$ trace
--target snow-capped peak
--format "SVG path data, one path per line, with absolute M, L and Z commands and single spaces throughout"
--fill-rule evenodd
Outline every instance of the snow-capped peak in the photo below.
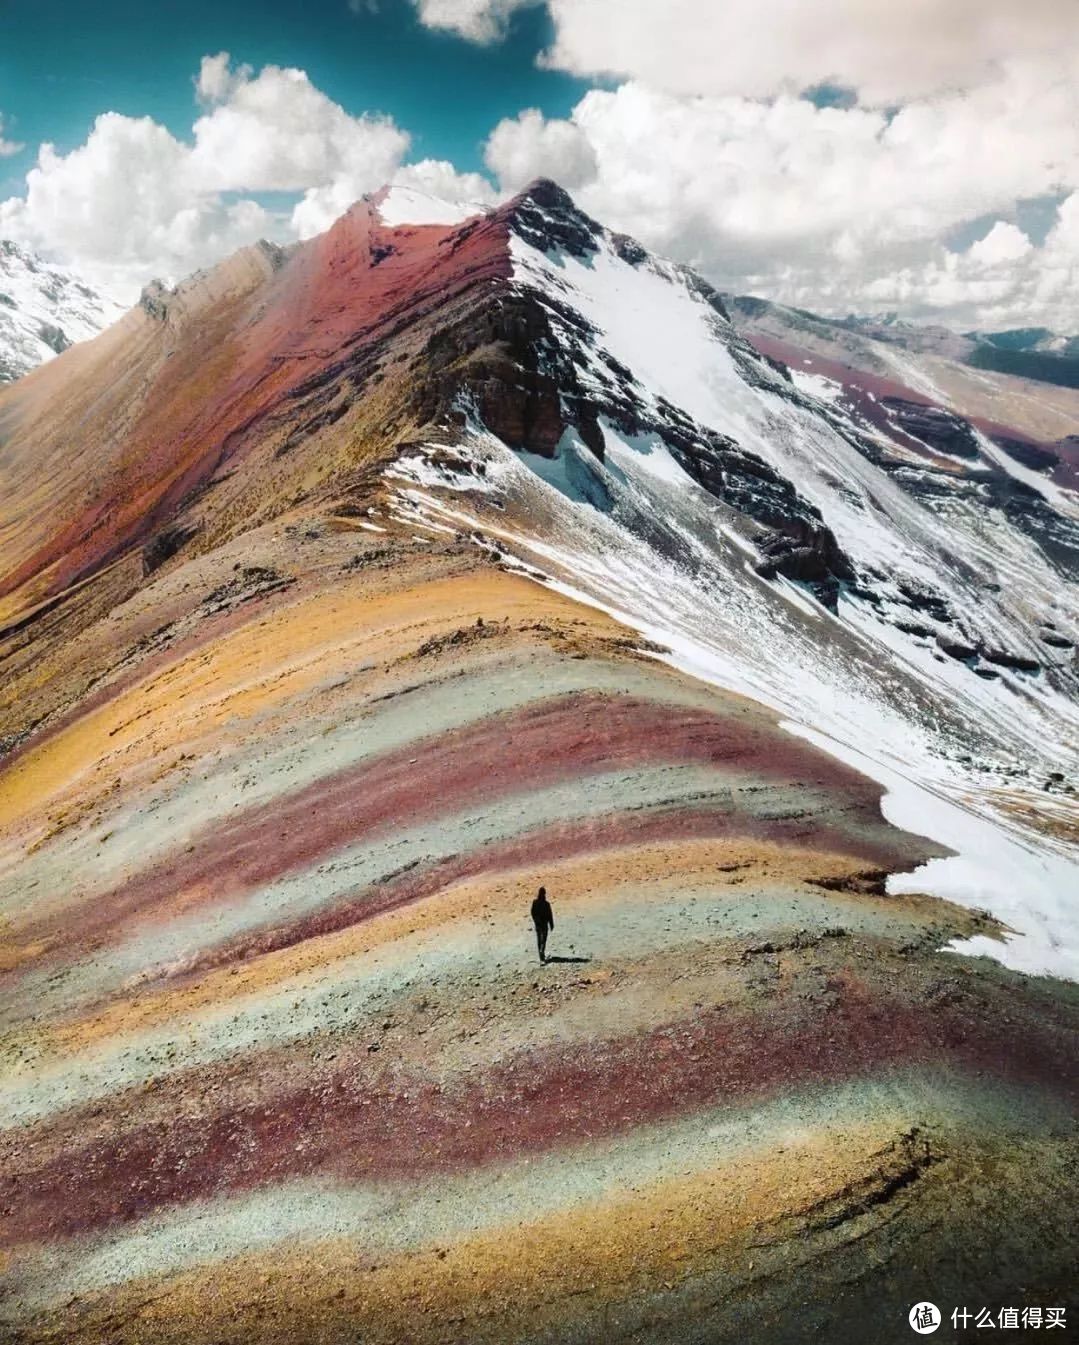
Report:
M 443 441 L 399 460 L 393 474 L 409 516 L 476 536 L 554 585 L 616 614 L 665 648 L 676 665 L 760 701 L 885 784 L 897 816 L 959 854 L 910 881 L 964 904 L 990 907 L 1021 935 L 1002 955 L 1025 969 L 1075 975 L 1079 962 L 1079 922 L 1060 895 L 1075 881 L 1075 856 L 1063 854 L 1050 824 L 1028 833 L 1021 819 L 1052 808 L 1072 764 L 1079 720 L 1075 655 L 1079 629 L 1074 583 L 1079 555 L 1079 510 L 1073 495 L 1029 471 L 1026 481 L 982 428 L 924 399 L 892 398 L 876 424 L 751 347 L 706 282 L 586 217 L 555 184 L 540 182 L 505 207 L 513 278 L 478 331 L 493 347 L 457 401 L 466 421 L 461 472 Z
M 125 310 L 123 305 L 86 283 L 69 269 L 49 263 L 13 242 L 0 239 L 0 383 L 11 381 L 60 353 L 70 345 L 92 337 L 118 319 Z

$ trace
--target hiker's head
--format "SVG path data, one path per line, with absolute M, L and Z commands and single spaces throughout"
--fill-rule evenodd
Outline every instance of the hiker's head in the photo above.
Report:
M 539 899 L 546 899 L 546 889 L 542 885 L 539 889 L 538 896 Z

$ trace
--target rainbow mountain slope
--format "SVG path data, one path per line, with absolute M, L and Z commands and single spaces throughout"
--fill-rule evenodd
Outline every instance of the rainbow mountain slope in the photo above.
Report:
M 684 485 L 672 470 L 648 513 L 614 498 L 619 460 L 587 366 L 563 330 L 591 339 L 566 289 L 544 282 L 546 316 L 521 278 L 521 246 L 569 261 L 594 229 L 545 184 L 503 210 L 462 222 L 389 225 L 387 201 L 360 204 L 327 235 L 288 254 L 259 247 L 169 294 L 153 291 L 116 327 L 0 393 L 4 601 L 0 864 L 0 1331 L 19 1343 L 803 1340 L 819 1330 L 840 1341 L 905 1339 L 910 1302 L 1058 1303 L 1074 1269 L 1078 997 L 1073 984 L 946 951 L 954 939 L 1006 951 L 1008 931 L 994 915 L 922 890 L 922 874 L 952 861 L 945 846 L 883 816 L 883 785 L 786 723 L 762 664 L 757 699 L 689 675 L 680 620 L 650 638 L 600 609 L 599 564 L 630 537 L 651 553 L 676 618 L 706 573 L 673 549 L 666 503 Z M 817 505 L 734 439 L 725 450 L 733 511 L 822 558 L 786 649 L 802 649 L 852 563 Z M 540 881 L 555 905 L 554 961 L 539 965 L 526 911 Z M 612 499 L 566 475 L 571 418 Z M 739 569 L 765 611 L 801 581 Z M 575 538 L 577 560 L 582 602 L 558 568 Z M 749 374 L 775 372 L 734 344 Z

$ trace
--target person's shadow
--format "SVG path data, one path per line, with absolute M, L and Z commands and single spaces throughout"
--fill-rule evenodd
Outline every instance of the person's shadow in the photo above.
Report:
M 546 963 L 589 963 L 592 959 L 589 957 L 574 957 L 566 956 L 552 955 L 545 958 Z

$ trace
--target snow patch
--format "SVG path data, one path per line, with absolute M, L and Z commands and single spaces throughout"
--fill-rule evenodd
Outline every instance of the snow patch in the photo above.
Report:
M 1013 931 L 1003 942 L 982 936 L 949 944 L 953 951 L 976 956 L 990 956 L 1021 972 L 1076 978 L 1079 971 L 1079 863 L 1067 855 L 1036 846 L 1031 839 L 1010 832 L 1006 826 L 930 790 L 885 763 L 803 725 L 786 720 L 782 726 L 885 786 L 881 812 L 895 826 L 935 841 L 957 853 L 952 857 L 932 859 L 911 873 L 891 875 L 886 888 L 891 893 L 926 893 L 969 908 L 990 911 Z
M 819 400 L 830 403 L 836 401 L 843 395 L 844 389 L 841 383 L 823 375 L 791 367 L 790 371 L 794 385 L 801 391 Z
M 394 226 L 411 224 L 422 225 L 434 224 L 455 225 L 481 213 L 488 213 L 489 207 L 477 202 L 449 202 L 416 188 L 400 185 L 393 185 L 376 202 L 376 208 L 383 223 L 388 226 Z

